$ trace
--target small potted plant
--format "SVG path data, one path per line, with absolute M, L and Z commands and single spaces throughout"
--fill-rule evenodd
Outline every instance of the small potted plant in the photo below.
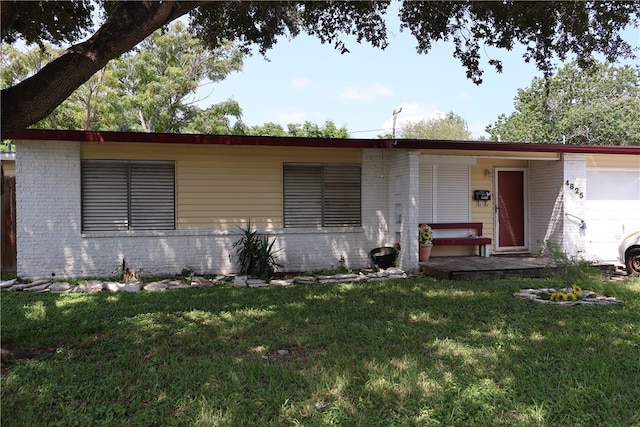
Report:
M 428 260 L 430 256 L 433 244 L 432 237 L 432 231 L 431 227 L 427 224 L 421 224 L 419 231 L 419 261 L 423 262 Z

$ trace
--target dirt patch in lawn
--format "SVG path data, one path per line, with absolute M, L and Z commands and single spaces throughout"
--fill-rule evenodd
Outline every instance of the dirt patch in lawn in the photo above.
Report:
M 33 349 L 22 349 L 3 347 L 0 348 L 0 360 L 1 362 L 0 375 L 4 376 L 8 374 L 9 370 L 13 364 L 20 360 L 29 360 L 40 355 L 54 353 L 57 349 L 57 347 L 45 347 Z

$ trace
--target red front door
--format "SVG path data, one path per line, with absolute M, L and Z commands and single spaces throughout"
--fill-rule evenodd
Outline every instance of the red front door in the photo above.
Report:
M 503 170 L 497 169 L 497 192 L 498 198 L 496 207 L 497 211 L 498 234 L 497 239 L 497 250 L 521 250 L 526 248 L 525 219 L 525 174 L 524 170 Z

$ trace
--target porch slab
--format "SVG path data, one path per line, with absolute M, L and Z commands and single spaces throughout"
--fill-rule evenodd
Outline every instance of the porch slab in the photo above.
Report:
M 433 257 L 425 262 L 420 262 L 420 269 L 424 275 L 445 279 L 456 280 L 483 279 L 514 277 L 545 277 L 553 274 L 555 263 L 550 257 L 526 256 L 492 256 L 488 257 L 470 256 L 463 257 Z

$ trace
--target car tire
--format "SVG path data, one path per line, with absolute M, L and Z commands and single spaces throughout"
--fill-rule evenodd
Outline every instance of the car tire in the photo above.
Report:
M 629 250 L 626 256 L 625 265 L 628 273 L 634 275 L 640 275 L 640 248 L 636 248 Z

